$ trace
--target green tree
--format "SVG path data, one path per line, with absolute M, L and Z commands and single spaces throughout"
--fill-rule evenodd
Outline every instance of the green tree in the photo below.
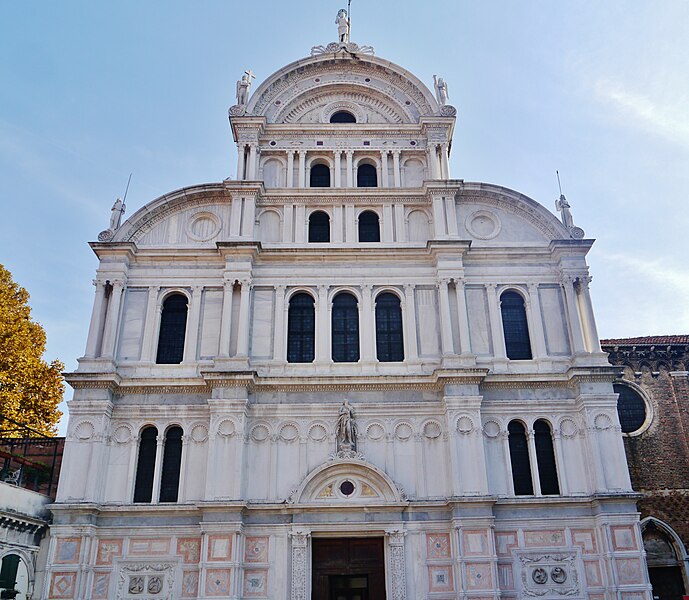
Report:
M 57 422 L 62 414 L 57 407 L 65 390 L 61 374 L 64 366 L 58 359 L 48 363 L 42 359 L 46 344 L 46 336 L 43 327 L 31 319 L 31 310 L 28 305 L 29 293 L 13 281 L 11 273 L 0 263 L 0 414 L 22 423 L 47 435 L 55 435 Z M 0 422 L 0 434 L 9 428 L 9 424 Z

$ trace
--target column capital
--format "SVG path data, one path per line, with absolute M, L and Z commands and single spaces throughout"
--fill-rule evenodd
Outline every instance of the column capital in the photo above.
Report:
M 412 283 L 407 283 L 403 285 L 406 294 L 407 293 L 413 293 L 414 289 L 415 291 L 416 284 Z
M 242 289 L 246 286 L 247 287 L 251 288 L 253 283 L 251 278 L 250 277 L 247 277 L 239 279 Z
M 287 155 L 292 155 L 292 157 L 295 153 L 297 151 L 293 149 L 286 149 L 285 151 Z
M 300 155 L 298 156 L 302 156 L 306 155 L 307 151 L 306 149 L 300 149 L 296 152 Z
M 346 155 L 352 157 L 354 153 L 354 150 L 350 149 L 346 149 L 348 150 L 345 150 Z
M 401 149 L 394 149 L 390 151 L 392 152 L 392 154 L 399 157 L 401 155 L 402 151 Z
M 448 287 L 451 280 L 449 277 L 443 277 L 438 279 L 437 285 L 440 287 Z
M 281 284 L 276 284 L 274 287 L 277 292 L 284 294 L 287 285 L 279 283 Z
M 361 291 L 367 294 L 370 294 L 372 291 L 373 286 L 372 285 L 368 283 L 363 283 L 365 284 L 360 284 Z
M 538 289 L 539 285 L 539 283 L 534 282 L 530 282 L 526 284 L 530 292 L 533 292 Z
M 336 156 L 340 156 L 344 151 L 345 150 L 338 148 L 336 148 L 332 150 L 334 155 Z

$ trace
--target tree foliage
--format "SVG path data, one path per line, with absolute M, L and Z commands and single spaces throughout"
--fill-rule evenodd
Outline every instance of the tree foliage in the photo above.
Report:
M 28 305 L 29 293 L 13 281 L 11 273 L 0 263 L 0 414 L 22 423 L 46 435 L 55 435 L 57 422 L 62 414 L 57 407 L 62 398 L 64 387 L 61 372 L 65 366 L 57 359 L 49 363 L 42 359 L 46 344 L 46 336 L 43 327 L 31 319 L 31 310 Z M 6 423 L 0 423 L 0 432 L 8 429 Z

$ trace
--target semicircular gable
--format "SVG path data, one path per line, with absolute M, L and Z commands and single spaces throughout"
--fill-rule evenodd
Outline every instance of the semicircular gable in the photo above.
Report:
M 421 116 L 437 114 L 439 107 L 432 93 L 418 78 L 399 66 L 372 56 L 359 56 L 355 59 L 350 56 L 333 58 L 318 56 L 294 62 L 271 75 L 260 85 L 252 96 L 246 110 L 248 115 L 265 116 L 269 123 L 280 122 L 277 115 L 283 112 L 283 107 L 291 105 L 306 92 L 313 92 L 319 88 L 340 84 L 350 86 L 361 86 L 370 91 L 371 95 L 381 94 L 398 107 L 404 107 L 404 111 L 412 122 L 417 122 Z
M 360 504 L 393 503 L 397 504 L 406 501 L 404 493 L 382 470 L 367 462 L 363 461 L 335 460 L 326 463 L 317 468 L 308 475 L 291 497 L 291 501 L 297 504 L 324 503 L 345 503 Z
M 216 240 L 226 235 L 229 231 L 229 212 L 231 197 L 224 185 L 219 183 L 183 188 L 157 198 L 137 211 L 122 224 L 113 237 L 112 242 L 135 242 L 140 245 L 197 244 L 207 243 L 214 244 Z
M 507 243 L 549 243 L 554 240 L 571 239 L 571 235 L 558 218 L 536 201 L 516 191 L 496 185 L 480 183 L 465 183 L 461 193 L 457 213 L 459 231 L 476 245 L 491 245 Z

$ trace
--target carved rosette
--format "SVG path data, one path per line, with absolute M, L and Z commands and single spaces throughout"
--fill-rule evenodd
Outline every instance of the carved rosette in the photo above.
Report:
M 454 106 L 450 105 L 444 105 L 440 107 L 439 115 L 445 117 L 455 117 L 457 114 L 457 110 Z
M 388 565 L 390 588 L 390 593 L 389 598 L 392 600 L 406 600 L 406 573 L 404 532 L 399 530 L 393 530 L 386 533 L 388 544 Z
M 245 106 L 239 105 L 232 105 L 228 110 L 228 115 L 231 117 L 240 117 L 245 115 L 246 114 L 246 110 Z
M 115 231 L 111 229 L 107 229 L 102 231 L 98 234 L 98 241 L 102 242 L 106 242 L 111 240 L 114 235 Z
M 310 532 L 297 530 L 290 533 L 292 545 L 292 563 L 290 600 L 307 600 L 309 574 L 308 563 L 308 540 L 310 536 Z

